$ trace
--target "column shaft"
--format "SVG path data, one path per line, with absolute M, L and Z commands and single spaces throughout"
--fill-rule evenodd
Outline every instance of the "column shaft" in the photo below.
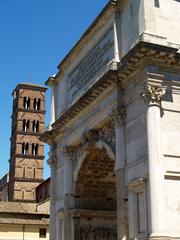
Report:
M 149 171 L 149 186 L 150 204 L 151 226 L 151 233 L 156 236 L 158 235 L 162 235 L 162 233 L 164 233 L 164 197 L 164 180 L 162 156 L 161 146 L 161 142 L 160 119 L 160 107 L 156 105 L 153 105 L 148 108 L 147 117 L 147 123 L 148 145 L 148 149 Z

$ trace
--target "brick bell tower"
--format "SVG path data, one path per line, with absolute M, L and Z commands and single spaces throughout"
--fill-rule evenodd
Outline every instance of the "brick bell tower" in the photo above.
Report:
M 45 94 L 47 89 L 41 86 L 32 84 L 21 83 L 17 85 L 17 86 L 13 92 L 13 106 L 12 121 L 11 142 L 10 159 L 9 182 L 8 197 L 9 201 L 17 201 L 32 202 L 36 201 L 35 189 L 43 180 L 43 170 L 44 148 L 44 144 L 39 139 L 40 135 L 43 133 L 45 124 Z

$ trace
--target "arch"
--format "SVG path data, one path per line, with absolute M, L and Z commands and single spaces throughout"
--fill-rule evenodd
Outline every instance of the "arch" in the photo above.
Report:
M 104 140 L 100 140 L 95 143 L 95 148 L 100 149 L 104 149 L 102 148 L 106 149 L 106 151 L 108 155 L 111 159 L 115 161 L 116 157 L 115 156 L 115 152 L 111 145 L 104 141 Z
M 74 181 L 74 199 L 75 209 L 80 209 L 78 210 L 86 215 L 80 214 L 79 226 L 80 230 L 81 238 L 86 239 L 100 239 L 103 237 L 104 240 L 112 239 L 115 240 L 117 239 L 117 232 L 116 213 L 117 209 L 116 190 L 116 178 L 114 169 L 115 165 L 115 155 L 111 146 L 102 140 L 100 140 L 95 143 L 86 144 L 81 150 L 82 155 L 78 154 L 81 156 L 78 160 L 78 167 L 76 170 L 76 175 Z
M 80 151 L 81 153 L 79 154 L 80 156 L 78 160 L 78 164 L 76 169 L 74 171 L 74 181 L 76 182 L 78 175 L 78 173 L 81 167 L 84 160 L 90 152 L 96 149 L 103 150 L 105 150 L 107 153 L 110 159 L 112 159 L 115 163 L 115 153 L 111 145 L 106 142 L 103 140 L 99 140 L 94 144 L 86 144 L 85 147 L 84 145 Z

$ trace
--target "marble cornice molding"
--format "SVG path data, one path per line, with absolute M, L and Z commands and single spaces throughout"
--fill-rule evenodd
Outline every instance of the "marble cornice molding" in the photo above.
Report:
M 50 129 L 52 130 L 47 130 L 41 135 L 39 139 L 44 142 L 45 142 L 50 145 L 54 144 L 56 141 L 55 142 L 56 137 L 60 134 L 59 133 L 56 129 Z
M 140 63 L 143 68 L 144 64 L 149 64 L 156 65 L 158 64 L 162 66 L 171 66 L 169 67 L 175 66 L 179 68 L 180 70 L 180 53 L 179 53 L 177 48 L 174 48 L 155 44 L 143 41 L 139 41 L 121 60 L 118 67 L 118 78 L 121 83 L 122 83 L 123 89 L 127 84 L 128 86 L 129 80 L 128 80 L 140 67 Z
M 113 7 L 115 12 L 120 13 L 123 9 L 125 5 L 126 5 L 128 1 L 126 0 L 112 0 L 110 1 L 111 7 Z
M 142 97 L 144 98 L 145 102 L 149 104 L 149 106 L 156 105 L 160 107 L 161 107 L 161 102 L 163 98 L 164 97 L 166 92 L 165 88 L 160 86 L 157 84 L 152 85 L 148 84 L 145 86 L 145 90 L 143 94 L 142 92 Z
M 116 66 L 112 65 L 109 69 L 98 81 L 94 83 L 92 87 L 88 90 L 71 106 L 52 124 L 51 129 L 46 131 L 41 135 L 40 139 L 50 145 L 54 143 L 56 138 L 60 133 L 62 130 L 69 122 L 71 120 L 85 108 L 99 97 L 104 91 L 115 83 L 118 82 L 117 75 L 117 71 Z M 119 85 L 116 86 L 119 88 Z
M 130 181 L 128 184 L 128 189 L 134 190 L 135 189 L 140 188 L 146 184 L 147 178 L 148 177 L 141 177 L 143 178 L 138 178 Z
M 47 86 L 52 87 L 56 85 L 57 85 L 56 78 L 57 75 L 55 73 L 54 75 L 49 77 L 45 83 Z

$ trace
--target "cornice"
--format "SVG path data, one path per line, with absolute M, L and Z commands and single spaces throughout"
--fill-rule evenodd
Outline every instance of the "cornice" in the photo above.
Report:
M 40 136 L 40 140 L 41 140 L 48 143 L 49 144 L 55 143 L 55 139 L 62 127 L 63 127 L 73 118 L 79 113 L 86 107 L 100 96 L 105 90 L 119 80 L 117 80 L 116 70 L 111 69 L 106 73 L 104 74 L 102 78 L 99 79 L 99 81 L 95 82 L 91 88 L 84 94 L 71 106 L 65 111 L 62 114 L 55 122 L 56 123 L 52 124 L 52 128 L 50 131 L 46 131 Z
M 19 182 L 36 182 L 41 183 L 45 180 L 42 179 L 32 178 L 26 178 L 14 177 L 14 181 Z
M 139 64 L 146 63 L 154 65 L 169 66 L 174 66 L 178 67 L 180 72 L 180 53 L 177 51 L 180 50 L 176 48 L 159 45 L 142 41 L 140 41 L 133 49 L 129 51 L 127 55 L 124 56 L 121 60 L 118 66 L 118 76 L 119 80 L 122 84 L 122 86 L 126 86 L 128 83 L 127 79 L 129 79 L 132 74 L 139 69 Z
M 114 84 L 119 85 L 123 88 L 129 84 L 129 80 L 132 75 L 139 70 L 141 64 L 141 66 L 148 61 L 148 64 L 156 65 L 159 64 L 166 66 L 176 66 L 180 71 L 180 55 L 177 48 L 168 47 L 151 43 L 140 41 L 127 55 L 122 58 L 120 64 L 119 62 L 118 68 L 113 70 L 109 70 L 106 74 L 93 84 L 87 92 L 83 95 L 71 106 L 65 111 L 62 114 L 52 125 L 52 129 L 50 131 L 46 131 L 41 135 L 40 139 L 48 144 L 52 144 L 55 140 L 55 139 L 62 130 L 69 122 L 71 120 L 79 113 L 91 103 L 96 100 L 96 99 L 101 93 Z
M 13 114 L 11 116 L 12 119 L 18 112 L 31 113 L 40 114 L 44 114 L 42 115 L 46 114 L 46 111 L 44 110 L 35 110 L 31 109 L 17 108 L 15 112 L 13 112 Z
M 38 91 L 46 92 L 47 90 L 47 88 L 40 85 L 29 83 L 22 83 L 18 84 L 14 90 L 15 91 L 19 90 L 20 89 L 25 89 L 29 90 Z
M 45 156 L 40 156 L 28 155 L 20 154 L 16 154 L 11 158 L 13 159 L 17 158 L 30 159 L 36 159 L 43 160 Z M 11 159 L 8 161 L 11 162 Z
M 28 132 L 20 131 L 16 130 L 15 132 L 14 130 L 14 134 L 10 137 L 10 140 L 14 139 L 17 135 L 29 136 L 33 136 L 38 138 L 39 137 L 41 136 L 42 132 L 35 133 L 33 132 Z

